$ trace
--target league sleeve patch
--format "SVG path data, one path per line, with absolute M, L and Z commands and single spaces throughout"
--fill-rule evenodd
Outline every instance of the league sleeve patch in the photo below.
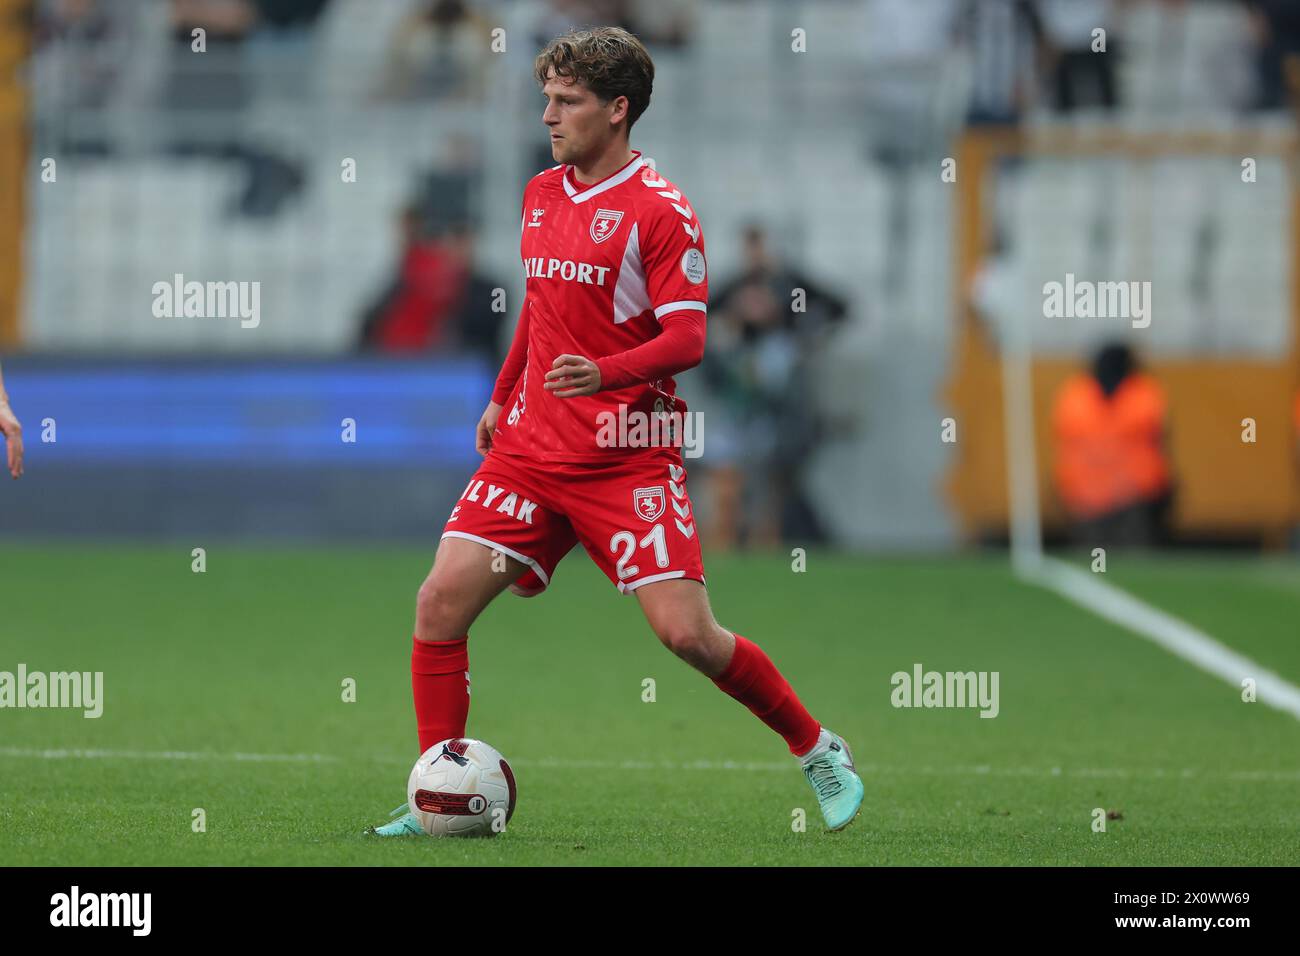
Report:
M 686 251 L 681 260 L 680 265 L 681 269 L 688 281 L 694 284 L 699 284 L 704 281 L 706 274 L 706 265 L 704 253 L 697 248 L 691 248 Z

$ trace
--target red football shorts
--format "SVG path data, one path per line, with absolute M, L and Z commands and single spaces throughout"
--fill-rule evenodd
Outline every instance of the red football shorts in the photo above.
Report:
M 441 536 L 474 540 L 528 565 L 530 570 L 517 581 L 516 593 L 534 594 L 548 586 L 558 563 L 578 542 L 623 594 L 654 581 L 683 578 L 704 582 L 702 558 L 694 516 L 686 487 L 686 473 L 680 455 L 671 453 L 620 459 L 600 466 L 545 463 L 492 451 L 479 467 L 452 511 Z

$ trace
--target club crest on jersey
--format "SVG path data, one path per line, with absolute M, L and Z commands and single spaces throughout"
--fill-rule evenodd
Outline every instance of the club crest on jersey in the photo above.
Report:
M 597 210 L 590 227 L 591 238 L 598 243 L 605 241 L 615 232 L 624 214 L 623 211 L 618 211 L 601 208 Z
M 665 491 L 663 485 L 634 489 L 634 509 L 641 518 L 648 522 L 653 522 L 664 513 L 666 506 Z

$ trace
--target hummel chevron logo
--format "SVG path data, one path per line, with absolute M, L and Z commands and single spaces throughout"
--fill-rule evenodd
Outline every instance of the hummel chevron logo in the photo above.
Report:
M 669 463 L 668 468 L 671 480 L 675 482 L 680 482 L 685 475 L 685 471 L 683 467 L 673 465 Z
M 674 519 L 678 530 L 688 539 L 692 538 L 695 532 L 694 524 L 685 524 L 679 519 Z
M 669 486 L 674 496 L 680 498 L 685 496 L 685 491 L 681 486 L 670 480 Z
M 669 199 L 677 212 L 689 221 L 694 217 L 693 210 L 688 206 L 684 207 L 677 202 L 681 199 L 681 194 L 679 190 L 671 190 L 659 191 L 658 195 Z
M 692 227 L 691 222 L 694 218 L 694 213 L 689 205 L 684 206 L 678 201 L 682 198 L 680 191 L 675 189 L 667 189 L 668 182 L 650 169 L 642 172 L 642 181 L 644 185 L 657 191 L 660 196 L 669 200 L 675 210 L 686 220 L 683 224 L 684 229 L 694 242 L 699 242 L 700 229 L 698 225 Z
M 676 501 L 672 501 L 672 506 L 680 518 L 689 518 L 690 507 L 689 504 L 680 504 Z

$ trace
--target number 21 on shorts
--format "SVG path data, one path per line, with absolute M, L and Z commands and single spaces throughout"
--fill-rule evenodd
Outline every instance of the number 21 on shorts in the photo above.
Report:
M 639 575 L 639 565 L 628 565 L 638 547 L 642 549 L 653 547 L 657 566 L 662 569 L 669 567 L 669 558 L 663 525 L 655 524 L 649 532 L 638 542 L 636 536 L 630 531 L 620 531 L 612 536 L 609 547 L 610 553 L 618 553 L 621 547 L 622 553 L 616 564 L 617 573 L 621 581 Z

